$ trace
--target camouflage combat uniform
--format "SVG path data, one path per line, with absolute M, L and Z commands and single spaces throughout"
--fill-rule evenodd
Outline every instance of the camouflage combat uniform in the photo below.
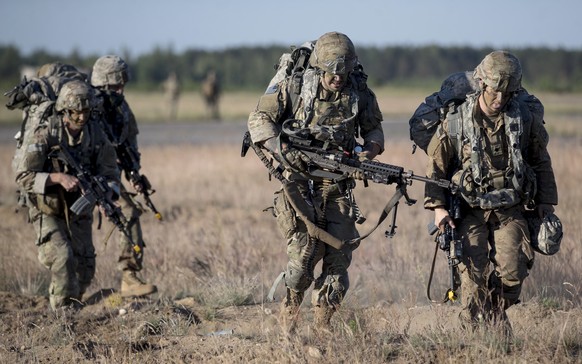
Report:
M 135 117 L 124 97 L 124 96 L 112 91 L 102 90 L 96 94 L 102 107 L 99 112 L 103 116 L 99 119 L 103 129 L 115 148 L 123 143 L 127 143 L 137 150 L 137 141 L 138 129 Z M 128 220 L 128 226 L 133 241 L 143 250 L 144 245 L 141 226 L 139 218 L 143 212 L 143 208 L 135 199 L 135 194 L 128 191 L 122 184 L 119 202 L 124 215 Z M 142 268 L 143 254 L 134 254 L 131 243 L 125 235 L 121 235 L 120 245 L 121 249 L 118 267 L 121 271 L 126 270 L 140 271 Z
M 56 172 L 71 173 L 66 166 L 59 165 L 48 156 L 52 148 L 59 145 L 65 146 L 81 165 L 92 174 L 104 176 L 111 183 L 118 183 L 119 177 L 115 152 L 96 121 L 92 120 L 85 125 L 78 139 L 74 140 L 67 131 L 59 115 L 53 115 L 38 128 L 30 138 L 30 143 L 22 147 L 23 153 L 21 159 L 17 164 L 17 182 L 27 196 L 29 211 L 29 218 L 36 230 L 39 261 L 51 271 L 51 281 L 49 289 L 49 299 L 53 309 L 70 304 L 72 300 L 80 300 L 95 274 L 95 251 L 92 239 L 92 225 L 93 219 L 92 210 L 80 215 L 73 214 L 69 208 L 81 195 L 81 191 L 67 192 L 59 185 L 45 186 L 49 173 Z
M 450 179 L 462 186 L 461 219 L 455 223 L 463 242 L 463 258 L 460 266 L 462 287 L 463 317 L 473 322 L 483 319 L 494 319 L 497 313 L 506 321 L 505 309 L 518 302 L 523 282 L 534 263 L 534 253 L 529 243 L 528 225 L 524 217 L 524 205 L 557 204 L 557 189 L 549 155 L 547 150 L 548 136 L 543 124 L 543 105 L 533 96 L 518 92 L 508 102 L 500 115 L 491 124 L 485 121 L 479 105 L 480 90 L 469 94 L 465 102 L 449 112 L 430 142 L 427 152 L 429 159 L 427 176 Z M 447 192 L 436 185 L 426 184 L 424 208 L 432 209 L 448 205 Z M 494 269 L 490 269 L 491 261 Z
M 118 152 L 121 145 L 125 144 L 134 150 L 138 172 L 140 168 L 139 152 L 137 138 L 139 132 L 135 116 L 121 91 L 129 79 L 128 66 L 124 60 L 117 56 L 107 55 L 99 58 L 94 64 L 90 82 L 97 90 L 97 106 L 96 111 L 100 116 L 101 125 L 107 136 Z M 135 198 L 136 194 L 128 191 L 122 184 L 119 202 L 123 214 L 128 221 L 127 227 L 131 236 L 130 240 L 125 234 L 121 235 L 120 244 L 121 250 L 118 260 L 118 267 L 122 272 L 121 295 L 127 297 L 135 297 L 148 295 L 157 291 L 157 287 L 142 280 L 137 274 L 143 267 L 143 253 L 145 245 L 143 238 L 140 217 L 144 210 L 140 203 Z M 131 241 L 139 246 L 140 250 L 139 254 L 133 249 Z M 128 175 L 128 170 L 123 171 L 124 166 L 119 165 L 120 169 Z
M 335 137 L 329 148 L 333 150 L 354 151 L 358 134 L 362 137 L 365 146 L 375 142 L 381 152 L 384 148 L 384 136 L 381 124 L 382 118 L 375 96 L 367 87 L 363 73 L 350 73 L 346 86 L 340 92 L 332 92 L 323 88 L 320 81 L 321 73 L 311 67 L 303 75 L 300 96 L 294 103 L 289 92 L 291 79 L 287 78 L 269 88 L 261 98 L 255 111 L 250 114 L 248 126 L 253 142 L 260 143 L 279 135 L 284 121 L 288 119 L 297 119 L 304 122 L 304 127 L 317 130 L 319 125 L 333 128 Z M 286 306 L 298 308 L 304 294 L 314 280 L 314 265 L 323 259 L 322 273 L 315 281 L 312 303 L 315 307 L 338 307 L 349 287 L 348 269 L 352 258 L 352 252 L 349 248 L 341 251 L 309 236 L 305 224 L 289 202 L 289 196 L 282 189 L 275 193 L 274 210 L 278 225 L 287 242 L 288 263 L 285 274 L 285 282 L 287 289 Z M 303 214 L 311 221 L 340 240 L 349 240 L 359 236 L 356 229 L 357 209 L 352 194 L 355 183 L 350 177 L 335 183 L 330 180 L 316 181 L 286 170 L 285 177 L 294 182 L 309 207 Z

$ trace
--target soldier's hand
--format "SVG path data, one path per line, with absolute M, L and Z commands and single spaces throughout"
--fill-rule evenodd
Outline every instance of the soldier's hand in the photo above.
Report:
M 352 174 L 352 178 L 356 179 L 357 180 L 364 180 L 365 178 L 364 172 L 358 170 Z
M 79 180 L 74 176 L 68 174 L 57 172 L 59 173 L 50 173 L 49 177 L 47 181 L 47 185 L 51 185 L 60 184 L 67 192 L 76 191 L 79 186 Z
M 144 191 L 143 184 L 139 182 L 135 182 L 133 181 L 131 182 L 132 186 L 137 193 L 142 193 Z
M 284 157 L 288 164 L 294 169 L 300 172 L 307 170 L 307 163 L 309 162 L 309 158 L 304 153 L 299 150 L 295 149 L 287 149 L 283 151 Z
M 263 142 L 263 146 L 273 154 L 276 154 L 277 152 L 277 137 L 273 137 L 269 139 L 268 139 Z
M 375 143 L 368 143 L 365 147 L 361 152 L 357 153 L 358 159 L 361 161 L 367 160 L 371 160 L 373 159 L 380 153 L 381 149 L 379 145 Z
M 448 211 L 444 208 L 440 207 L 438 207 L 434 209 L 435 216 L 434 219 L 434 224 L 438 227 L 441 232 L 444 232 L 445 228 L 446 223 L 447 224 L 452 227 L 450 228 L 454 228 L 456 227 L 453 220 L 449 215 Z

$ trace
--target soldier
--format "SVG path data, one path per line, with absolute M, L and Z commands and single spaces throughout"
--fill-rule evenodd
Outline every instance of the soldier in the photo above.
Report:
M 25 145 L 16 169 L 16 181 L 27 197 L 27 205 L 29 209 L 29 220 L 36 230 L 39 261 L 51 271 L 51 282 L 49 288 L 50 305 L 54 310 L 80 302 L 82 296 L 95 274 L 95 251 L 92 239 L 93 208 L 78 215 L 71 212 L 70 207 L 82 194 L 78 180 L 70 169 L 51 157 L 51 152 L 56 147 L 65 148 L 76 157 L 78 163 L 93 174 L 103 176 L 114 190 L 119 190 L 118 168 L 114 149 L 95 120 L 90 119 L 91 111 L 95 103 L 94 90 L 87 84 L 79 80 L 74 80 L 65 84 L 61 90 L 55 104 L 55 112 L 47 115 L 47 119 L 40 123 Z
M 521 85 L 522 73 L 520 62 L 513 54 L 505 51 L 494 51 L 486 56 L 474 71 L 473 76 L 478 85 L 476 91 L 469 93 L 465 101 L 457 107 L 451 107 L 428 145 L 427 153 L 429 158 L 427 176 L 450 179 L 461 187 L 460 218 L 453 219 L 448 210 L 451 206 L 445 190 L 434 185 L 426 185 L 424 207 L 435 211 L 434 222 L 443 231 L 446 223 L 457 230 L 463 245 L 463 258 L 460 265 L 463 309 L 461 318 L 472 327 L 479 322 L 499 323 L 508 335 L 512 331 L 505 310 L 512 305 L 518 303 L 522 285 L 534 263 L 534 253 L 529 243 L 528 224 L 524 216 L 525 206 L 535 209 L 540 217 L 552 214 L 558 202 L 557 189 L 550 158 L 547 150 L 548 134 L 544 128 L 543 107 L 537 98 L 524 92 Z
M 138 145 L 137 141 L 138 129 L 135 117 L 123 95 L 124 87 L 129 78 L 127 62 L 115 55 L 108 55 L 98 58 L 92 70 L 91 83 L 97 90 L 97 96 L 99 100 L 102 126 L 109 139 L 118 153 L 121 147 L 132 148 L 139 159 Z M 137 254 L 132 248 L 131 241 L 123 234 L 120 241 L 121 250 L 118 267 L 122 271 L 121 292 L 122 297 L 141 297 L 157 292 L 157 287 L 142 280 L 137 273 L 143 269 L 143 254 Z M 143 211 L 142 207 L 135 199 L 135 194 L 128 191 L 122 184 L 121 189 L 120 203 L 123 213 L 127 218 L 132 240 L 142 249 L 146 246 L 143 240 L 141 226 L 139 218 Z M 141 192 L 144 186 L 131 183 L 136 192 Z M 126 166 L 120 165 L 120 169 L 127 173 Z
M 169 121 L 175 121 L 177 117 L 178 104 L 180 95 L 180 82 L 175 72 L 172 71 L 167 78 L 163 84 L 166 95 L 168 101 L 169 115 Z
M 218 106 L 221 91 L 219 81 L 215 71 L 212 70 L 208 72 L 207 76 L 202 85 L 202 92 L 207 108 L 209 117 L 215 120 L 220 120 L 219 105 Z
M 327 179 L 312 179 L 305 175 L 304 154 L 277 142 L 284 120 L 295 119 L 315 135 L 325 129 L 333 136 L 328 144 L 331 151 L 342 151 L 354 156 L 358 133 L 363 139 L 363 149 L 358 157 L 372 159 L 384 150 L 384 136 L 381 124 L 382 118 L 375 96 L 365 83 L 367 77 L 361 70 L 353 43 L 346 35 L 336 32 L 323 34 L 317 41 L 309 60 L 310 67 L 299 77 L 293 75 L 268 88 L 249 117 L 248 126 L 253 142 L 264 147 L 278 160 L 284 155 L 286 186 L 293 185 L 307 202 L 305 211 L 297 211 L 291 207 L 289 189 L 284 188 L 275 193 L 274 210 L 279 227 L 287 242 L 288 265 L 284 274 L 286 294 L 282 307 L 282 320 L 293 330 L 306 291 L 315 280 L 312 301 L 315 311 L 316 328 L 329 329 L 332 315 L 339 307 L 349 287 L 348 268 L 351 262 L 354 247 L 338 250 L 309 235 L 305 224 L 315 224 L 340 240 L 348 240 L 360 237 L 356 229 L 357 209 L 352 193 L 355 183 L 353 177 L 335 181 Z M 314 267 L 319 260 L 323 260 L 322 271 L 318 278 L 314 278 Z

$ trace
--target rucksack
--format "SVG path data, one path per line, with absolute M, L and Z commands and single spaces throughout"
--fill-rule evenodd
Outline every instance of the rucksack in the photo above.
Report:
M 274 67 L 276 71 L 264 93 L 268 94 L 276 92 L 279 82 L 289 77 L 287 89 L 291 102 L 287 111 L 292 115 L 296 112 L 300 104 L 298 101 L 302 96 L 303 76 L 313 70 L 309 60 L 315 46 L 316 41 L 307 41 L 298 47 L 292 46 L 290 52 L 283 53 L 280 57 L 279 61 Z M 351 76 L 353 81 L 356 85 L 358 92 L 365 92 L 367 89 L 367 76 L 361 63 L 357 62 L 356 66 L 352 71 Z M 303 97 L 305 105 L 309 105 L 314 95 L 307 97 L 304 93 Z M 365 99 L 359 98 L 358 103 L 361 110 L 365 104 Z
M 423 103 L 418 107 L 409 121 L 410 135 L 410 139 L 414 142 L 413 153 L 418 145 L 426 154 L 429 144 L 438 126 L 445 118 L 450 111 L 453 111 L 466 100 L 466 96 L 479 90 L 479 87 L 475 80 L 471 71 L 453 73 L 444 80 L 439 91 L 434 93 L 427 97 Z M 534 95 L 530 94 L 522 87 L 515 96 L 519 102 L 522 115 L 527 119 L 538 117 L 543 117 L 544 109 L 543 104 Z
M 434 93 L 427 97 L 423 103 L 418 107 L 409 121 L 410 139 L 414 142 L 413 153 L 418 145 L 426 154 L 429 144 L 438 126 L 447 114 L 450 108 L 458 106 L 464 102 L 467 94 L 478 90 L 478 86 L 473 77 L 470 71 L 455 73 L 447 77 L 443 82 L 439 91 Z
M 64 84 L 79 76 L 66 74 L 65 76 L 57 75 L 46 77 L 35 77 L 28 80 L 24 78 L 21 83 L 5 94 L 10 99 L 6 105 L 9 110 L 22 109 L 22 119 L 20 128 L 14 138 L 16 142 L 16 148 L 12 160 L 11 167 L 15 175 L 25 154 L 23 145 L 28 145 L 35 131 L 40 127 L 44 127 L 50 118 L 56 114 L 55 109 L 55 104 L 59 91 Z M 18 191 L 18 204 L 23 207 L 26 203 L 25 196 Z
M 274 66 L 276 73 L 270 81 L 265 93 L 268 93 L 274 89 L 278 83 L 287 77 L 296 74 L 302 73 L 309 65 L 309 59 L 315 45 L 315 41 L 307 41 L 298 47 L 292 46 L 290 52 L 283 53 L 280 57 L 279 62 Z

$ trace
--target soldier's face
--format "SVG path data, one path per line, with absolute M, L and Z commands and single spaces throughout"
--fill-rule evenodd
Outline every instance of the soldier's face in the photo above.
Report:
M 68 110 L 64 115 L 64 121 L 68 128 L 72 131 L 78 131 L 82 129 L 89 119 L 91 109 L 84 109 L 80 111 L 74 110 Z
M 122 84 L 118 84 L 120 85 L 110 85 L 109 84 L 108 89 L 119 94 L 123 94 L 124 90 L 124 85 Z
M 329 91 L 336 92 L 341 90 L 346 84 L 347 78 L 347 74 L 336 74 L 325 72 L 322 78 L 322 84 L 325 89 Z
M 485 114 L 490 115 L 496 115 L 500 113 L 503 109 L 511 97 L 512 93 L 506 92 L 497 91 L 490 87 L 486 86 L 482 94 L 482 101 L 481 105 Z

